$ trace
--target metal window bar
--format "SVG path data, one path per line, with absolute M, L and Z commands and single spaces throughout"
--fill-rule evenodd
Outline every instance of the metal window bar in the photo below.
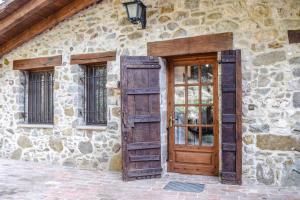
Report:
M 87 125 L 107 125 L 107 93 L 106 89 L 107 77 L 107 72 L 106 65 L 102 64 L 104 65 L 91 66 L 85 67 L 84 83 L 85 87 L 84 92 L 84 101 L 85 103 L 84 108 L 84 112 L 85 120 Z
M 25 114 L 25 119 L 29 124 L 53 124 L 53 71 L 46 71 L 42 72 L 29 72 L 28 77 L 28 105 L 27 114 Z M 26 119 L 27 115 L 28 119 Z

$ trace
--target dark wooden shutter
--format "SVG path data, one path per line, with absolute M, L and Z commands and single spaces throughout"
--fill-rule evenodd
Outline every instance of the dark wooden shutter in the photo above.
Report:
M 241 118 L 242 112 L 242 95 L 241 54 L 241 50 L 230 50 L 228 51 L 224 51 L 221 53 L 222 75 L 222 143 L 222 176 L 221 174 L 222 183 L 237 184 L 241 184 L 242 162 L 242 122 Z
M 160 99 L 159 76 L 160 65 L 159 64 L 158 58 L 148 57 L 125 56 L 121 58 L 121 73 L 122 107 L 122 139 L 123 161 L 123 180 L 127 181 L 131 180 L 160 177 L 161 175 L 161 153 L 160 130 Z

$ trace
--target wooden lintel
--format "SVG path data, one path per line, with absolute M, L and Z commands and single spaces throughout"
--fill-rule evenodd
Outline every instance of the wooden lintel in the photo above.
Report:
M 59 56 L 47 57 L 34 58 L 30 59 L 14 60 L 13 63 L 13 69 L 16 70 L 28 70 L 41 69 L 45 69 L 53 67 L 62 65 L 62 57 L 60 54 Z
M 116 58 L 116 51 L 109 51 L 111 52 L 95 53 L 87 54 L 83 54 L 71 55 L 71 59 L 70 63 L 73 64 L 88 64 L 101 63 L 109 61 L 114 61 Z
M 95 3 L 97 3 L 101 1 L 99 0 L 74 0 L 61 9 L 55 13 L 34 25 L 30 27 L 26 30 L 20 34 L 3 44 L 0 48 L 0 57 L 18 47 L 28 41 L 34 37 L 51 28 L 67 18 L 75 14 L 89 6 Z
M 296 43 L 300 43 L 300 30 L 290 30 L 288 31 L 288 35 L 289 43 L 291 44 Z
M 187 38 L 176 39 L 172 40 L 154 42 L 150 42 L 147 44 L 148 52 L 148 56 L 157 56 L 164 57 L 195 54 L 199 53 L 218 52 L 225 50 L 229 50 L 233 49 L 233 34 L 230 32 L 224 33 L 205 35 Z

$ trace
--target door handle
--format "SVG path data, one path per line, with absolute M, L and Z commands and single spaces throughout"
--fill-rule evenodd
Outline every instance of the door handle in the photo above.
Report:
M 173 126 L 173 117 L 174 116 L 170 115 L 169 122 L 169 128 L 172 128 Z

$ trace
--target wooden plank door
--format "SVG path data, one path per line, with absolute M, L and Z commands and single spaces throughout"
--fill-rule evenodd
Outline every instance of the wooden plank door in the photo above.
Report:
M 195 56 L 181 57 L 173 58 L 168 60 L 169 64 L 168 89 L 168 101 L 169 129 L 169 154 L 168 171 L 175 172 L 192 174 L 213 175 L 218 175 L 219 167 L 219 149 L 218 126 L 218 72 L 217 53 L 213 54 L 207 54 Z
M 222 183 L 237 184 L 241 184 L 242 166 L 242 87 L 241 60 L 241 50 L 231 50 L 222 52 L 221 56 L 222 72 L 222 83 L 221 81 L 222 89 L 222 176 L 221 174 Z
M 122 103 L 122 139 L 123 161 L 123 180 L 126 181 L 140 179 L 160 177 L 162 169 L 161 166 L 160 117 L 160 98 L 159 75 L 160 67 L 158 58 L 150 57 L 125 56 L 121 58 L 121 81 Z

